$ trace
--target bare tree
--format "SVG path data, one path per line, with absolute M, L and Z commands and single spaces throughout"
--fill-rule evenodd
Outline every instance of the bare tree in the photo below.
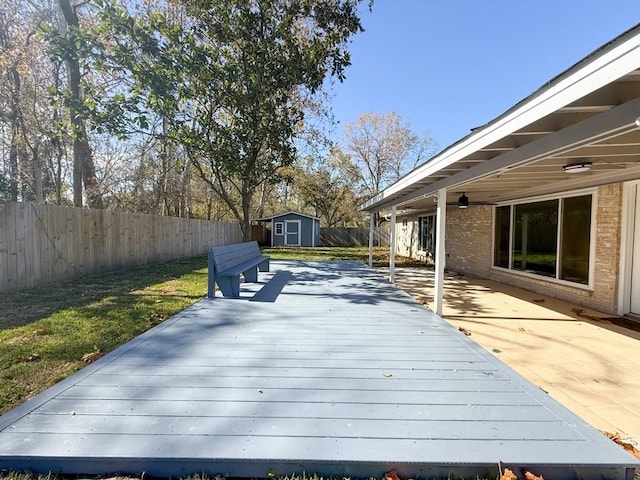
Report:
M 53 18 L 52 4 L 46 1 L 36 2 L 29 0 L 6 0 L 0 3 L 0 143 L 2 147 L 1 163 L 6 183 L 4 197 L 11 200 L 33 201 L 43 204 L 54 182 L 47 167 L 53 148 L 53 139 L 47 132 L 52 122 L 52 108 L 45 97 L 45 92 L 50 83 L 51 64 L 45 54 L 45 49 L 37 33 L 38 25 Z
M 383 189 L 426 160 L 434 151 L 434 143 L 429 135 L 420 136 L 413 132 L 408 121 L 393 112 L 384 115 L 380 115 L 369 112 L 364 114 L 355 122 L 346 124 L 344 131 L 345 152 L 350 158 L 364 193 L 372 197 Z

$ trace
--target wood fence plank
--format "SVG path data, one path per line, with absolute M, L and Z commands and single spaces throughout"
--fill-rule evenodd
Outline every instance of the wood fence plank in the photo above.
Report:
M 320 237 L 322 246 L 341 246 L 345 247 L 354 246 L 368 246 L 369 242 L 369 227 L 332 227 L 330 228 L 321 228 Z M 388 227 L 376 227 L 374 230 L 374 246 L 389 246 L 390 233 Z
M 10 236 L 9 227 L 9 223 L 11 216 L 11 212 L 12 204 L 0 204 L 0 292 L 8 289 L 10 285 L 10 274 L 13 269 L 11 268 L 10 261 L 12 257 L 9 253 L 9 240 Z
M 36 286 L 90 274 L 120 270 L 137 266 L 205 254 L 210 247 L 239 242 L 241 238 L 239 226 L 234 223 L 214 222 L 199 220 L 104 211 L 56 206 L 8 202 L 0 207 L 0 292 Z

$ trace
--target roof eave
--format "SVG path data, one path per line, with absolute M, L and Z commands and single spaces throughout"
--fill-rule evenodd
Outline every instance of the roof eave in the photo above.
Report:
M 376 211 L 393 205 L 395 201 L 405 196 L 412 185 L 451 165 L 455 162 L 487 146 L 577 100 L 638 68 L 640 64 L 640 23 L 578 62 L 545 84 L 530 95 L 485 125 L 474 130 L 469 134 L 443 150 L 439 153 L 360 206 L 360 211 Z

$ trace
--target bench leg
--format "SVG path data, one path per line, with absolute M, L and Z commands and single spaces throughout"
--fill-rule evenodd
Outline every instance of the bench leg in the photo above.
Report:
M 257 266 L 249 269 L 244 272 L 244 278 L 246 282 L 257 282 L 258 280 L 258 268 Z
M 235 298 L 239 297 L 240 291 L 240 282 L 239 275 L 235 276 L 226 276 L 222 277 L 220 275 L 216 280 L 221 291 L 224 297 L 230 297 Z
M 267 259 L 265 260 L 259 264 L 259 271 L 264 272 L 269 272 L 270 265 L 269 260 L 270 259 Z

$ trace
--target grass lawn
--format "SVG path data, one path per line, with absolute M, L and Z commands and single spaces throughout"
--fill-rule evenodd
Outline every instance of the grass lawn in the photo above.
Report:
M 207 289 L 207 259 L 203 256 L 110 274 L 88 277 L 38 288 L 0 294 L 0 411 L 1 415 L 83 367 L 83 356 L 95 352 L 107 353 L 204 297 Z M 270 248 L 263 251 L 274 259 L 337 260 L 357 260 L 368 261 L 368 248 L 337 248 Z M 388 248 L 375 248 L 375 265 L 388 265 Z M 407 259 L 397 259 L 399 265 L 410 263 Z
M 271 248 L 263 248 L 261 252 L 267 255 L 274 259 L 323 260 L 351 260 L 362 261 L 368 264 L 368 247 L 275 247 Z M 388 266 L 389 258 L 389 247 L 374 247 L 373 266 Z M 396 266 L 424 266 L 424 262 L 420 262 L 409 258 L 396 256 Z
M 129 271 L 82 278 L 77 280 L 25 290 L 0 294 L 0 408 L 0 414 L 8 411 L 84 366 L 83 355 L 99 350 L 103 353 L 109 352 L 165 319 L 201 299 L 206 293 L 207 277 L 206 256 L 134 269 Z

